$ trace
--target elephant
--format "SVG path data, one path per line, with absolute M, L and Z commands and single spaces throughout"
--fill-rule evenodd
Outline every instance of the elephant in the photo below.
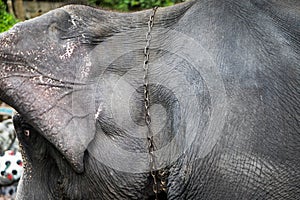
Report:
M 173 6 L 128 13 L 109 11 L 82 5 L 69 5 L 56 9 L 36 18 L 16 24 L 12 29 L 0 35 L 0 99 L 15 108 L 14 124 L 22 151 L 24 171 L 18 186 L 17 199 L 200 199 L 211 200 L 300 199 L 300 5 L 298 0 L 190 0 Z M 163 190 L 154 190 L 163 183 L 167 186 Z M 145 100 L 145 91 L 149 94 L 149 106 Z M 147 111 L 151 118 L 148 124 L 146 119 Z

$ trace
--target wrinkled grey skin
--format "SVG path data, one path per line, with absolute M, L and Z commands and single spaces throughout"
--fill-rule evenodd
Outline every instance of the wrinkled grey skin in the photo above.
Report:
M 172 7 L 158 9 L 152 34 L 150 75 L 152 95 L 151 102 L 163 109 L 152 110 L 153 130 L 162 120 L 165 125 L 154 139 L 159 149 L 174 140 L 179 150 L 163 167 L 169 168 L 168 193 L 160 199 L 220 199 L 224 200 L 257 199 L 300 199 L 300 193 L 300 33 L 300 1 L 250 0 L 202 0 L 186 2 Z M 101 149 L 101 145 L 113 141 L 128 152 L 146 152 L 146 142 L 140 137 L 133 137 L 130 133 L 140 133 L 129 121 L 143 127 L 142 87 L 143 73 L 142 67 L 147 23 L 151 11 L 132 13 L 114 13 L 83 6 L 68 6 L 53 11 L 40 17 L 17 25 L 10 31 L 0 35 L 0 98 L 15 108 L 21 114 L 14 117 L 14 121 L 26 161 L 26 168 L 18 190 L 17 199 L 153 199 L 151 178 L 147 172 L 138 171 L 150 163 L 143 163 L 125 166 L 124 160 L 115 159 L 112 153 L 114 149 Z M 136 92 L 126 90 L 125 84 L 115 82 L 121 79 L 130 83 Z M 102 161 L 111 157 L 117 164 L 113 167 Z M 128 157 L 129 164 L 139 157 Z M 110 95 L 120 92 L 120 99 Z M 116 119 L 124 119 L 124 125 Z

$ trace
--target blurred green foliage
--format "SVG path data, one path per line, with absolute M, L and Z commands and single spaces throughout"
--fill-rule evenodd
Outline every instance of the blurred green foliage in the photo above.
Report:
M 12 15 L 7 12 L 6 11 L 6 7 L 4 3 L 0 0 L 0 32 L 3 32 L 7 30 L 12 27 L 12 26 L 18 22 L 18 20 Z
M 109 8 L 116 10 L 125 11 L 136 10 L 140 10 L 150 8 L 154 8 L 152 7 L 157 6 L 161 7 L 174 5 L 176 3 L 182 2 L 185 0 L 88 0 L 90 4 L 99 6 Z

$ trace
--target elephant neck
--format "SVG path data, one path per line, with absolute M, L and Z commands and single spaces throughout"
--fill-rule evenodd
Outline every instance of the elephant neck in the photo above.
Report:
M 145 122 L 147 126 L 147 141 L 148 146 L 147 147 L 149 155 L 150 161 L 149 160 L 150 167 L 149 165 L 150 174 L 153 180 L 153 185 L 152 189 L 154 194 L 155 194 L 155 199 L 158 200 L 158 194 L 167 191 L 167 180 L 168 170 L 164 169 L 157 170 L 156 158 L 153 152 L 157 150 L 154 140 L 154 136 L 151 128 L 151 124 L 150 101 L 149 78 L 149 73 L 148 75 L 149 70 L 150 54 L 150 48 L 152 36 L 151 34 L 153 26 L 154 26 L 155 19 L 155 15 L 158 8 L 159 7 L 154 7 L 149 19 L 148 23 L 148 31 L 146 34 L 146 44 L 144 50 L 144 60 L 143 64 L 144 74 L 144 106 L 145 118 Z

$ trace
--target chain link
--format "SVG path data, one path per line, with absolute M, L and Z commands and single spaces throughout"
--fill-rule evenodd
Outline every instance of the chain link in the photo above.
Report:
M 144 71 L 144 100 L 145 118 L 145 122 L 147 126 L 148 130 L 147 134 L 148 150 L 149 155 L 150 159 L 149 161 L 150 165 L 150 173 L 153 179 L 153 191 L 155 194 L 155 199 L 158 200 L 158 194 L 162 191 L 167 192 L 167 180 L 168 172 L 165 170 L 157 170 L 156 162 L 154 152 L 156 149 L 155 143 L 154 142 L 153 133 L 151 129 L 151 125 L 150 104 L 149 79 L 149 65 L 150 51 L 149 53 L 150 44 L 152 37 L 151 33 L 154 23 L 154 18 L 158 7 L 154 7 L 152 13 L 148 22 L 148 31 L 146 34 L 146 45 L 144 49 L 144 63 L 143 67 Z

